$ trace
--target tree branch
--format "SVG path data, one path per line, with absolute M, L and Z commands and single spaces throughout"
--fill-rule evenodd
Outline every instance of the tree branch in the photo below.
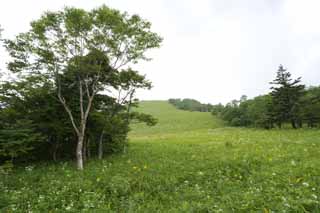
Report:
M 58 98 L 64 107 L 69 116 L 70 119 L 73 127 L 77 134 L 78 136 L 79 134 L 79 129 L 78 129 L 74 120 L 73 114 L 72 113 L 66 102 L 64 97 L 62 96 L 61 89 L 61 82 L 57 69 L 56 65 L 55 67 L 55 71 L 54 71 L 56 76 L 58 89 Z

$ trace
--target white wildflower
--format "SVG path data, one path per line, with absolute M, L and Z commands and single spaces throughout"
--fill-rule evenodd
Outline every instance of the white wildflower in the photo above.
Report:
M 28 166 L 24 168 L 26 169 L 25 170 L 29 172 L 31 172 L 34 168 L 34 166 Z

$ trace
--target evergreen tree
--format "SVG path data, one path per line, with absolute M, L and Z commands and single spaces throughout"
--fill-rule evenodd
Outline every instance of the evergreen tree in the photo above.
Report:
M 273 119 L 280 129 L 284 122 L 291 122 L 293 128 L 302 127 L 301 107 L 300 100 L 304 93 L 305 86 L 301 84 L 301 77 L 294 80 L 291 77 L 291 73 L 286 70 L 282 65 L 280 65 L 277 74 L 276 79 L 270 83 L 275 86 L 271 87 L 272 90 L 271 92 L 272 102 L 272 115 Z

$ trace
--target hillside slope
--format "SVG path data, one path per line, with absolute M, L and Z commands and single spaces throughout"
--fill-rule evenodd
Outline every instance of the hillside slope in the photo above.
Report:
M 185 111 L 177 109 L 172 105 L 166 101 L 142 101 L 139 106 L 137 111 L 153 115 L 158 121 L 157 125 L 152 127 L 147 126 L 141 123 L 132 125 L 132 130 L 131 135 L 142 135 L 157 134 L 176 133 L 195 130 L 204 129 L 211 129 L 216 128 L 222 126 L 222 122 L 218 119 L 214 117 L 208 112 L 195 112 Z

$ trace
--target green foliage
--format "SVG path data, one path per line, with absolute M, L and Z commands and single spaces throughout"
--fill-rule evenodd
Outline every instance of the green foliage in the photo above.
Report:
M 222 112 L 224 108 L 224 107 L 220 102 L 219 104 L 213 105 L 211 111 L 212 115 L 216 116 L 220 116 L 220 115 Z
M 271 104 L 271 98 L 268 94 L 263 96 L 258 96 L 253 99 L 243 100 L 243 99 L 239 101 L 235 100 L 227 104 L 226 106 L 218 105 L 218 113 L 213 112 L 212 114 L 217 116 L 228 123 L 229 125 L 234 126 L 247 126 L 267 128 L 271 128 L 270 124 L 271 120 L 270 114 L 269 112 Z
M 91 156 L 91 152 L 97 153 L 97 148 L 103 144 L 105 153 L 119 152 L 124 149 L 127 142 L 127 136 L 130 122 L 134 120 L 146 122 L 151 125 L 155 125 L 155 120 L 150 116 L 142 114 L 132 114 L 131 108 L 136 105 L 135 93 L 136 89 L 151 89 L 151 82 L 134 70 L 130 66 L 142 60 L 149 60 L 146 55 L 147 50 L 159 47 L 162 40 L 160 36 L 151 31 L 151 23 L 141 18 L 137 15 L 129 15 L 103 5 L 90 11 L 71 7 L 67 7 L 57 12 L 46 12 L 39 19 L 32 22 L 30 30 L 17 36 L 13 39 L 4 39 L 5 46 L 12 59 L 8 64 L 9 71 L 17 74 L 15 81 L 9 80 L 1 84 L 0 99 L 0 115 L 9 125 L 0 126 L 2 133 L 2 146 L 13 151 L 34 149 L 34 158 L 41 159 L 41 155 L 50 156 L 56 161 L 58 156 L 69 159 L 76 156 L 78 169 L 83 169 L 83 156 L 87 157 Z M 30 121 L 34 126 L 25 128 L 12 126 L 22 120 Z M 44 136 L 43 143 L 39 143 L 38 135 Z M 25 135 L 31 136 L 26 139 L 22 140 Z M 0 153 L 0 159 L 4 154 Z
M 47 159 L 52 156 L 51 151 L 57 145 L 67 141 L 72 141 L 72 137 L 68 134 L 72 134 L 72 130 L 69 125 L 66 115 L 63 113 L 63 109 L 61 106 L 52 94 L 52 87 L 50 83 L 39 84 L 39 78 L 30 77 L 22 81 L 10 82 L 4 82 L 0 87 L 0 102 L 3 106 L 0 110 L 0 117 L 2 121 L 0 125 L 1 137 L 3 147 L 7 147 L 7 151 L 14 152 L 27 148 L 28 152 L 21 153 L 21 155 L 15 156 L 24 161 L 31 160 Z M 2 153 L 0 158 L 6 156 Z M 63 151 L 67 152 L 67 149 Z
M 133 131 L 130 137 L 131 144 L 126 154 L 110 156 L 102 161 L 90 161 L 86 169 L 80 173 L 74 170 L 72 163 L 46 164 L 38 164 L 17 168 L 9 175 L 1 175 L 0 188 L 1 211 L 66 212 L 308 212 L 317 212 L 320 207 L 319 199 L 320 195 L 319 161 L 320 147 L 318 140 L 320 133 L 316 129 L 280 130 L 275 129 L 270 130 L 224 127 L 212 119 L 210 113 L 191 112 L 181 111 L 187 115 L 196 117 L 204 123 L 193 124 L 193 130 L 185 127 L 180 129 L 176 127 L 178 116 L 170 116 L 181 112 L 166 102 L 144 102 L 139 110 L 159 118 L 159 125 L 162 129 L 161 133 L 149 130 L 142 132 L 139 125 L 132 125 Z M 205 124 L 207 120 L 211 120 L 211 125 Z
M 17 123 L 12 124 L 7 128 L 0 129 L 0 156 L 6 158 L 13 160 L 16 158 L 25 156 L 31 151 L 37 147 L 42 142 L 44 138 L 42 137 L 41 133 L 36 132 L 31 122 L 24 120 L 19 120 L 15 122 Z
M 155 126 L 157 124 L 158 120 L 154 117 L 152 115 L 143 113 L 135 112 L 131 112 L 130 115 L 130 120 L 133 120 L 137 122 L 138 123 L 144 122 L 146 125 L 151 126 Z
M 302 112 L 301 112 L 300 116 L 302 116 L 304 121 L 306 122 L 308 127 L 314 127 L 319 126 L 320 122 L 320 87 L 311 87 L 307 89 L 305 96 L 303 96 L 300 102 L 302 104 L 303 108 Z
M 5 40 L 6 47 L 14 60 L 9 65 L 10 70 L 18 72 L 22 70 L 32 72 L 40 70 L 47 74 L 51 75 L 55 72 L 61 72 L 72 59 L 78 56 L 83 56 L 88 53 L 96 50 L 105 54 L 113 68 L 117 69 L 126 64 L 135 63 L 139 61 L 148 59 L 145 54 L 147 50 L 161 46 L 160 45 L 162 38 L 155 33 L 151 31 L 151 23 L 141 18 L 137 15 L 129 15 L 103 5 L 90 11 L 71 7 L 66 7 L 64 10 L 56 12 L 47 12 L 42 15 L 40 19 L 33 21 L 29 32 L 19 34 L 14 40 Z
M 262 96 L 259 96 L 247 101 L 247 114 L 249 121 L 249 123 L 255 127 L 258 127 L 271 128 L 271 115 L 270 117 L 271 100 L 272 100 L 270 95 L 266 95 Z
M 277 74 L 276 79 L 270 84 L 276 85 L 271 88 L 272 90 L 270 94 L 272 97 L 272 116 L 275 123 L 281 128 L 281 124 L 284 122 L 291 122 L 293 127 L 293 128 L 297 128 L 297 125 L 302 123 L 302 119 L 300 113 L 302 107 L 300 103 L 301 98 L 304 94 L 305 86 L 300 84 L 301 78 L 293 80 L 291 78 L 291 74 L 285 69 L 280 64 Z
M 232 126 L 241 126 L 262 127 L 268 129 L 273 128 L 277 125 L 281 129 L 282 124 L 291 123 L 292 127 L 295 128 L 302 127 L 305 122 L 308 127 L 315 127 L 319 125 L 320 121 L 320 116 L 319 112 L 320 108 L 320 93 L 319 87 L 312 87 L 305 89 L 305 86 L 300 84 L 300 78 L 293 80 L 289 77 L 292 75 L 281 66 L 280 66 L 277 74 L 277 78 L 272 82 L 275 86 L 271 88 L 272 90 L 269 94 L 256 97 L 252 99 L 248 99 L 245 95 L 239 100 L 234 100 L 225 106 L 221 105 L 214 105 L 212 109 L 212 114 L 222 119 Z
M 212 105 L 210 104 L 203 104 L 196 100 L 192 99 L 168 99 L 169 103 L 173 104 L 176 108 L 183 110 L 192 111 L 209 112 L 212 110 Z

